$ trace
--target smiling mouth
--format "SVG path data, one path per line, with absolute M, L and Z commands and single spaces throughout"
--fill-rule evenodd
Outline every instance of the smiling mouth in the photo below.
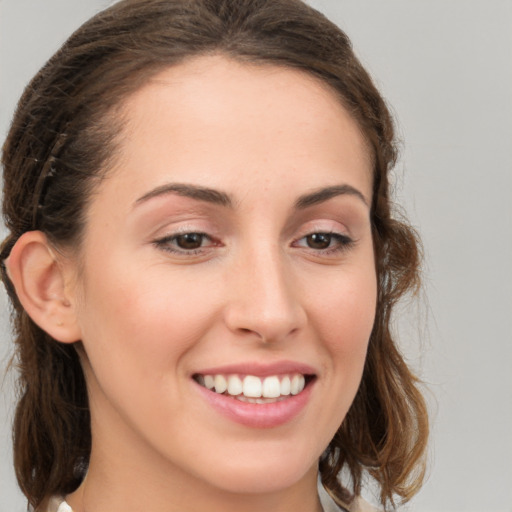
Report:
M 196 374 L 193 378 L 197 383 L 213 392 L 244 402 L 250 403 L 261 404 L 273 403 L 285 400 L 291 396 L 299 395 L 305 388 L 315 377 L 312 375 L 308 375 L 297 373 L 292 374 L 278 375 L 263 377 L 249 375 L 241 376 L 237 374 L 226 375 L 222 374 L 208 375 Z

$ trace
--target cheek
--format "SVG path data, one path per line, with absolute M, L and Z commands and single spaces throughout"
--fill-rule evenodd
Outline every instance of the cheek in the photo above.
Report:
M 364 368 L 370 336 L 374 325 L 377 293 L 376 278 L 373 267 L 370 265 L 359 269 L 346 267 L 330 279 L 328 286 L 329 293 L 310 296 L 310 318 L 319 341 L 317 347 L 322 357 L 322 378 L 318 382 L 320 394 L 323 398 L 320 408 L 316 413 L 318 425 L 323 424 L 326 433 L 324 439 L 331 440 L 344 420 L 355 397 L 360 384 Z
M 343 368 L 342 376 L 346 379 L 356 380 L 360 378 L 364 364 L 368 344 L 375 318 L 377 291 L 376 277 L 372 267 L 367 266 L 367 270 L 347 272 L 332 281 L 329 290 L 323 300 L 315 300 L 315 312 L 313 316 L 317 319 L 317 328 L 323 342 L 324 348 L 329 354 L 329 358 L 334 366 Z
M 162 365 L 181 356 L 190 344 L 201 335 L 205 322 L 200 321 L 208 318 L 214 307 L 200 289 L 170 276 L 166 278 L 165 273 L 149 272 L 142 278 L 136 278 L 115 272 L 104 272 L 89 281 L 84 294 L 83 329 L 85 345 L 90 344 L 91 350 L 99 349 L 103 352 L 117 352 L 116 356 L 128 360 L 131 356 L 139 365 L 145 360 L 155 360 Z
M 160 424 L 168 426 L 174 421 L 175 411 L 185 406 L 180 398 L 185 395 L 183 387 L 187 380 L 183 379 L 187 366 L 183 363 L 198 344 L 209 327 L 214 306 L 202 290 L 178 279 L 164 278 L 163 272 L 147 272 L 144 279 L 135 278 L 136 272 L 130 275 L 113 270 L 105 270 L 89 278 L 84 289 L 84 306 L 81 312 L 81 323 L 83 327 L 83 343 L 88 362 L 87 368 L 90 396 L 97 417 L 110 417 L 110 404 L 123 413 L 126 423 L 136 425 L 137 416 L 142 413 L 147 424 Z

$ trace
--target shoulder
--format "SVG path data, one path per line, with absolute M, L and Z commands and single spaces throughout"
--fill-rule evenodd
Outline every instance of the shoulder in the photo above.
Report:
M 55 496 L 50 498 L 46 507 L 41 512 L 73 512 L 71 508 L 65 501 L 62 497 Z
M 376 508 L 363 499 L 359 497 L 356 497 L 350 507 L 348 508 L 348 512 L 381 512 L 381 510 Z
M 374 507 L 360 497 L 355 498 L 350 505 L 336 502 L 320 483 L 318 489 L 320 499 L 324 512 L 381 512 L 380 510 Z

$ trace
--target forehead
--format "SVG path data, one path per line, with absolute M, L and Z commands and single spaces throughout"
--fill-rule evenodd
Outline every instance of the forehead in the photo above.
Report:
M 294 181 L 304 181 L 304 186 L 313 186 L 320 169 L 352 171 L 356 174 L 363 168 L 364 192 L 371 196 L 371 157 L 358 124 L 351 117 L 336 94 L 327 84 L 303 71 L 275 65 L 241 63 L 222 56 L 208 56 L 195 58 L 161 71 L 144 86 L 124 101 L 123 109 L 124 126 L 117 165 L 117 171 L 139 170 L 139 180 L 160 174 L 163 181 L 167 174 L 188 175 L 192 180 L 199 179 L 203 185 L 216 187 L 218 178 L 232 181 L 234 186 L 242 174 L 255 179 L 287 174 Z

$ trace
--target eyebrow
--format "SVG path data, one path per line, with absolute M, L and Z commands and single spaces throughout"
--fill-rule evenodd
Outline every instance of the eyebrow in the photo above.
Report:
M 170 183 L 155 188 L 145 194 L 136 200 L 135 206 L 154 198 L 169 194 L 175 194 L 197 200 L 232 208 L 233 206 L 233 201 L 227 193 L 218 190 L 191 184 Z M 326 201 L 334 197 L 342 195 L 351 195 L 360 199 L 368 207 L 368 203 L 364 195 L 357 189 L 347 184 L 343 184 L 319 189 L 307 194 L 300 196 L 295 203 L 295 209 L 301 210 Z
M 186 184 L 170 183 L 158 187 L 148 192 L 136 200 L 135 205 L 139 204 L 160 196 L 170 194 L 176 194 L 180 196 L 188 197 L 197 200 L 232 208 L 233 202 L 230 196 L 223 192 L 213 189 L 196 185 Z
M 304 209 L 309 207 L 326 201 L 334 197 L 341 195 L 349 195 L 354 196 L 362 200 L 365 205 L 369 206 L 368 202 L 364 195 L 357 189 L 350 185 L 344 184 L 342 185 L 332 186 L 319 189 L 299 197 L 295 204 L 295 209 Z

